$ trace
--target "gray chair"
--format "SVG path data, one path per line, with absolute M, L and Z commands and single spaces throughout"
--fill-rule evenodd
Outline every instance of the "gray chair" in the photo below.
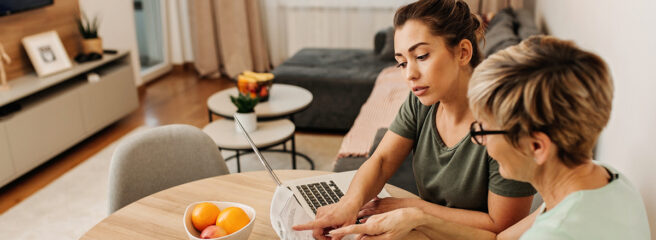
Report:
M 178 185 L 197 180 L 230 173 L 224 160 L 212 139 L 195 126 L 175 124 L 154 128 L 133 135 L 122 141 L 116 149 L 111 159 L 109 177 L 109 214 L 133 202 L 156 192 Z

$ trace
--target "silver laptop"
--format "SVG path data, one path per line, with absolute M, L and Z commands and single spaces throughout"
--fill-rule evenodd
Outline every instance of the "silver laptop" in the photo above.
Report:
M 250 136 L 245 130 L 237 117 L 233 118 L 243 132 L 246 139 L 251 146 L 257 157 L 271 176 L 278 186 L 286 187 L 293 191 L 294 196 L 299 203 L 309 216 L 314 218 L 317 210 L 319 207 L 338 202 L 347 191 L 356 171 L 343 172 L 293 180 L 282 183 L 255 145 Z M 379 198 L 390 197 L 389 193 L 384 188 L 378 195 Z

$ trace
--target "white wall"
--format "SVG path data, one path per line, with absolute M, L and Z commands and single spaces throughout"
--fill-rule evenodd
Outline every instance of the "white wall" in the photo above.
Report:
M 612 0 L 538 0 L 536 13 L 542 16 L 545 25 L 550 34 L 560 38 L 574 40 L 579 46 L 597 53 L 610 65 L 615 87 L 613 106 L 610 122 L 601 137 L 598 147 L 598 160 L 608 162 L 626 175 L 634 183 L 641 193 L 645 202 L 650 220 L 652 238 L 656 239 L 656 174 L 656 116 L 656 73 L 654 66 L 656 55 L 656 14 L 656 1 L 648 0 L 617 1 Z
M 102 39 L 103 43 L 103 48 L 110 49 L 131 50 L 132 63 L 134 70 L 134 75 L 137 86 L 141 85 L 140 66 L 138 55 L 138 48 L 136 35 L 133 2 L 129 0 L 111 1 L 101 0 L 79 0 L 80 8 L 83 11 L 90 17 L 98 15 L 100 18 L 99 35 Z

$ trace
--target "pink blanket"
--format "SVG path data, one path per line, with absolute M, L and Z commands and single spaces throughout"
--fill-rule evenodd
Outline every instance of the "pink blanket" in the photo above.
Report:
M 373 143 L 376 132 L 379 128 L 387 128 L 394 119 L 400 107 L 408 94 L 409 90 L 400 70 L 392 66 L 384 69 L 378 76 L 372 91 L 369 97 L 363 106 L 352 127 L 345 136 L 341 145 L 337 158 L 352 156 L 362 156 L 366 157 Z

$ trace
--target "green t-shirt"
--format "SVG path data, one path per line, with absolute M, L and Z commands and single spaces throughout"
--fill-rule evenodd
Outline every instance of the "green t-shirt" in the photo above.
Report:
M 529 184 L 505 179 L 499 174 L 498 163 L 488 155 L 485 147 L 471 142 L 469 133 L 453 147 L 449 148 L 443 142 L 436 128 L 435 119 L 438 103 L 431 106 L 424 106 L 415 95 L 410 93 L 389 129 L 393 132 L 403 137 L 414 140 L 413 153 L 413 169 L 420 197 L 427 201 L 448 207 L 488 212 L 488 190 L 496 194 L 509 197 L 521 197 L 533 195 L 537 191 Z
M 614 179 L 607 185 L 598 189 L 577 191 L 567 196 L 552 209 L 537 216 L 531 228 L 522 235 L 521 240 L 575 239 L 627 239 L 635 240 L 650 239 L 650 230 L 645 207 L 640 194 L 624 175 L 620 174 L 614 169 L 607 165 L 595 161 L 595 163 L 604 166 L 614 175 Z M 544 211 L 544 205 L 537 211 Z

